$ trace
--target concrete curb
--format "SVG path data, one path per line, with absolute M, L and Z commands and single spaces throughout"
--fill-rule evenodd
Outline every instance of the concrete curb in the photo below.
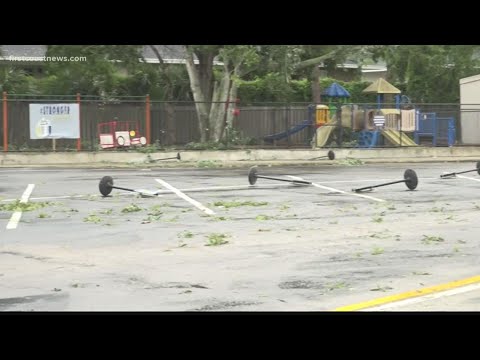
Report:
M 434 162 L 471 162 L 480 160 L 480 147 L 466 147 L 437 148 L 425 147 L 393 148 L 369 149 L 333 149 L 336 156 L 335 161 L 325 160 L 308 160 L 316 157 L 326 155 L 328 149 L 309 150 L 311 149 L 273 150 L 269 149 L 210 151 L 180 151 L 182 160 L 151 161 L 158 158 L 175 157 L 178 152 L 159 152 L 148 154 L 137 152 L 70 152 L 40 153 L 36 152 L 24 153 L 0 153 L 0 166 L 5 167 L 66 167 L 93 168 L 172 168 L 187 167 L 204 168 L 227 167 L 243 167 L 255 165 L 308 165 L 312 166 L 349 164 L 350 159 L 355 159 L 362 163 L 411 163 Z

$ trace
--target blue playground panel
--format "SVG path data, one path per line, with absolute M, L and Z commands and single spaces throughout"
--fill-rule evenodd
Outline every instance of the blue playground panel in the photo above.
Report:
M 414 141 L 418 144 L 420 144 L 420 137 L 430 137 L 432 140 L 432 145 L 436 146 L 440 143 L 445 143 L 449 146 L 453 146 L 455 143 L 456 134 L 455 123 L 455 119 L 452 117 L 437 117 L 437 113 L 422 113 L 418 112 L 416 118 L 416 130 L 414 133 Z
M 381 146 L 384 142 L 382 134 L 381 136 L 381 131 L 377 130 L 373 131 L 367 131 L 366 130 L 358 132 L 357 145 L 357 147 L 367 148 L 371 148 L 377 146 Z

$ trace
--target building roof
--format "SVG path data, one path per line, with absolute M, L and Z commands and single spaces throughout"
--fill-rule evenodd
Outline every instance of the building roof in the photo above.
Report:
M 185 48 L 181 45 L 152 45 L 157 49 L 161 56 L 164 61 L 168 63 L 172 63 L 176 60 L 179 62 L 184 62 L 186 53 L 185 52 Z M 153 51 L 147 44 L 143 49 L 142 54 L 144 58 L 147 63 L 158 63 L 159 61 L 157 57 Z
M 480 74 L 476 75 L 463 78 L 459 80 L 460 85 L 465 84 L 471 82 L 475 82 L 480 80 Z
M 38 62 L 42 61 L 47 49 L 47 45 L 0 45 L 0 61 L 3 60 L 12 61 L 12 57 L 17 57 L 16 61 L 29 62 Z
M 361 68 L 362 73 L 370 73 L 383 72 L 387 71 L 387 66 L 385 62 L 381 61 L 374 62 L 372 61 L 367 62 L 361 65 L 356 61 L 354 60 L 346 60 L 345 62 L 340 64 L 336 64 L 337 68 L 344 69 L 356 69 Z M 320 67 L 324 67 L 324 64 L 321 64 Z

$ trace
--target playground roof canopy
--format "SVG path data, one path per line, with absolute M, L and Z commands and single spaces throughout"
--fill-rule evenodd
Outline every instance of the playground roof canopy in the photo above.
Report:
M 343 87 L 337 83 L 333 82 L 328 88 L 324 90 L 323 95 L 328 97 L 345 98 L 350 97 L 350 93 Z
M 365 89 L 362 91 L 365 93 L 389 94 L 397 94 L 401 93 L 401 90 L 392 85 L 384 79 L 383 78 L 379 78 Z

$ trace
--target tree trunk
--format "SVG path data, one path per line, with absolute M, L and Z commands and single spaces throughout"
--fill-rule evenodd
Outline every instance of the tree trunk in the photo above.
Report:
M 233 128 L 233 120 L 234 116 L 233 115 L 233 111 L 236 105 L 237 93 L 238 88 L 236 83 L 233 80 L 231 87 L 231 89 L 229 99 L 230 99 L 228 108 L 227 109 L 227 115 L 226 126 Z
M 312 79 L 311 77 L 312 85 L 311 83 L 312 89 L 312 100 L 314 104 L 319 104 L 321 101 L 321 91 L 319 81 L 320 75 L 320 71 L 317 65 L 314 65 L 312 71 Z
M 211 52 L 204 52 L 197 51 L 195 54 L 199 61 L 198 68 L 200 85 L 205 99 L 209 100 L 212 99 L 212 95 L 214 86 L 213 69 L 213 61 L 215 54 Z
M 176 144 L 175 122 L 174 120 L 175 108 L 173 104 L 169 103 L 165 103 L 166 120 L 165 124 L 166 130 L 166 145 L 172 145 Z
M 192 92 L 198 117 L 199 122 L 200 140 L 202 142 L 207 142 L 209 139 L 209 130 L 208 126 L 209 114 L 209 109 L 207 105 L 205 96 L 202 89 L 200 77 L 199 72 L 194 63 L 193 54 L 192 52 L 187 50 L 186 55 L 186 65 L 187 71 L 189 75 L 190 81 L 190 85 Z
M 175 124 L 174 120 L 174 116 L 175 110 L 172 104 L 167 102 L 165 105 L 166 118 L 165 127 L 165 144 L 161 145 L 172 145 L 176 143 Z M 164 99 L 168 101 L 173 99 L 173 89 L 174 87 L 170 78 L 167 71 L 167 66 L 164 61 L 160 53 L 157 48 L 153 45 L 149 45 L 150 48 L 154 53 L 159 61 L 160 66 L 162 73 L 161 73 L 164 80 L 166 82 L 165 97 Z M 161 137 L 164 134 L 160 134 Z
M 217 141 L 221 141 L 225 127 L 225 106 L 227 101 L 229 89 L 230 77 L 230 73 L 226 68 L 223 75 L 214 88 L 214 94 L 212 100 L 212 105 L 210 113 L 210 126 L 213 131 L 212 136 L 213 136 L 212 140 Z
M 300 69 L 308 67 L 313 65 L 317 65 L 321 63 L 326 60 L 328 60 L 334 57 L 336 53 L 335 51 L 331 51 L 321 56 L 303 61 L 297 64 L 296 69 Z

